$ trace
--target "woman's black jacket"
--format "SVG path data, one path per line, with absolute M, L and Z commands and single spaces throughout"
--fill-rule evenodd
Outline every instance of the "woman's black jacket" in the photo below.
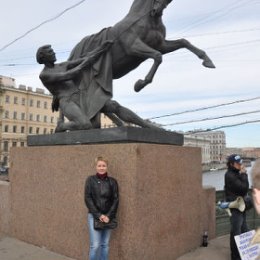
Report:
M 246 173 L 240 174 L 238 170 L 232 167 L 231 166 L 225 174 L 225 191 L 226 201 L 234 201 L 238 196 L 242 196 L 243 197 L 248 193 L 249 187 L 248 176 Z
M 110 177 L 106 177 L 105 179 L 101 179 L 94 175 L 88 177 L 85 184 L 85 203 L 90 213 L 97 219 L 103 214 L 107 216 L 112 220 L 116 215 L 119 202 L 118 186 L 117 182 L 114 178 Z

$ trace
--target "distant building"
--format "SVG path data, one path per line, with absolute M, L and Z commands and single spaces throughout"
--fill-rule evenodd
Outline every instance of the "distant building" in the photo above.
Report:
M 109 128 L 116 127 L 116 126 L 109 117 L 108 117 L 104 114 L 102 112 L 101 117 L 101 128 Z
M 223 131 L 213 131 L 209 132 L 205 132 L 189 133 L 185 133 L 187 134 L 194 137 L 201 138 L 205 138 L 209 140 L 210 140 L 210 161 L 213 162 L 217 162 L 221 163 L 226 161 L 225 151 L 226 149 L 226 139 L 225 132 Z
M 260 148 L 242 148 L 242 155 L 243 157 L 254 158 L 260 158 Z
M 225 153 L 226 159 L 229 155 L 233 154 L 237 154 L 242 155 L 242 148 L 230 147 L 226 147 L 226 152 Z
M 251 148 L 226 148 L 226 152 L 227 156 L 233 154 L 238 154 L 245 158 L 260 158 L 260 148 L 253 148 L 249 147 Z
M 184 137 L 184 146 L 196 147 L 200 147 L 201 148 L 202 164 L 209 164 L 211 161 L 210 152 L 211 140 L 205 137 L 200 137 L 187 134 L 185 134 Z
M 1 146 L 0 153 L 0 164 L 2 165 L 9 166 L 9 152 L 12 147 L 27 146 L 27 135 L 44 134 L 49 134 L 54 132 L 57 123 L 58 113 L 52 113 L 51 109 L 52 97 L 51 95 L 45 93 L 43 89 L 38 88 L 34 92 L 31 87 L 27 87 L 23 85 L 16 86 L 15 79 L 8 77 L 0 76 L 0 142 Z

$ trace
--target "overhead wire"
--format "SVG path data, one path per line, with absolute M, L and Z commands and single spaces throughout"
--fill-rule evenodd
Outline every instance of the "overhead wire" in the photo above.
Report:
M 57 19 L 63 15 L 63 14 L 85 2 L 87 0 L 82 0 L 67 8 L 58 14 L 53 17 L 46 20 L 26 32 L 9 43 L 0 48 L 0 52 L 4 50 L 19 40 L 23 38 L 32 32 L 36 30 L 45 24 L 53 21 Z
M 7 44 L 1 48 L 0 47 L 0 51 L 4 50 L 5 49 L 12 44 L 17 41 L 24 37 L 31 32 L 37 29 L 43 25 L 56 19 L 63 15 L 66 12 L 72 9 L 81 4 L 87 0 L 82 0 L 77 3 L 67 8 L 60 13 L 55 16 L 52 18 L 46 20 L 40 24 L 33 28 L 28 31 L 21 36 L 17 38 L 11 42 Z M 226 8 L 231 6 L 233 9 L 234 5 L 235 5 L 236 8 L 238 3 L 239 5 L 239 2 L 242 2 L 241 4 L 243 5 L 245 4 L 243 1 L 245 0 L 241 0 L 234 2 L 216 11 L 208 13 L 208 15 L 212 16 L 212 13 L 217 13 L 221 11 L 226 10 Z M 207 19 L 207 17 L 203 17 L 205 18 L 199 18 L 202 19 Z M 254 1 L 259 1 L 257 0 L 251 0 Z M 196 37 L 195 35 L 194 37 Z M 248 3 L 248 0 L 247 1 Z M 193 24 L 194 26 L 194 23 Z
M 76 7 L 77 6 L 84 2 L 86 0 L 83 0 L 66 9 L 54 17 L 47 20 L 41 23 L 41 24 L 30 30 L 22 36 L 13 41 L 13 42 L 23 37 L 24 37 L 30 32 L 37 29 L 38 28 L 44 24 L 48 22 L 52 21 L 56 19 L 62 15 L 69 10 Z M 207 49 L 213 49 L 231 47 L 241 45 L 256 43 L 258 43 L 260 40 L 260 39 L 258 39 L 251 41 L 247 41 L 235 43 L 228 44 L 224 45 L 210 47 Z M 29 66 L 26 64 L 17 64 L 13 63 L 12 65 L 6 64 L 0 65 L 1 66 Z M 233 6 L 238 3 L 236 2 L 233 3 L 228 5 L 214 12 L 215 13 L 217 13 L 224 9 L 228 6 Z M 253 29 L 245 30 L 241 30 L 241 32 L 253 30 L 260 30 L 260 28 L 255 28 Z M 189 37 L 198 37 L 200 36 L 198 35 L 196 36 L 197 35 L 192 36 L 192 35 Z M 62 51 L 62 53 L 70 52 L 68 51 L 70 50 L 66 51 Z M 220 34 L 218 33 L 210 33 L 210 35 L 215 34 Z M 239 1 L 243 3 L 241 4 L 245 4 L 242 2 L 245 0 L 241 0 Z M 238 32 L 239 32 L 239 30 L 237 31 L 232 31 L 234 32 L 233 33 Z M 232 33 L 232 32 L 222 32 L 225 33 Z M 203 34 L 199 35 L 203 37 Z M 185 55 L 186 54 L 180 53 L 183 55 Z M 0 51 L 4 48 L 6 47 L 3 47 Z M 258 0 L 254 0 L 252 1 L 256 1 Z M 59 53 L 59 51 L 56 52 Z
M 221 51 L 217 49 L 230 48 L 236 46 L 241 46 L 251 44 L 256 44 L 260 42 L 260 39 L 254 39 L 256 40 L 246 41 L 239 42 L 226 44 L 216 46 L 208 47 L 207 50 L 208 50 Z M 184 56 L 187 54 L 185 53 L 179 53 L 171 52 L 173 53 L 168 53 L 168 55 L 173 55 Z M 17 66 L 26 65 L 26 66 L 29 64 L 26 64 L 12 63 L 12 67 L 13 66 L 19 65 Z M 58 53 L 68 53 L 70 52 L 69 50 L 67 51 L 55 52 Z M 11 66 L 8 64 L 0 64 L 0 66 Z M 35 65 L 38 63 L 34 62 L 36 63 L 30 64 L 31 65 Z
M 193 29 L 198 26 L 210 21 L 218 19 L 223 17 L 230 13 L 230 12 L 243 6 L 246 4 L 248 4 L 248 0 L 239 0 L 225 6 L 215 11 L 208 13 L 206 17 L 205 16 L 201 17 L 194 22 L 192 24 L 185 27 L 180 31 L 179 30 L 178 34 L 182 34 L 187 32 Z M 251 3 L 256 1 L 258 0 L 252 0 Z
M 260 28 L 256 27 L 258 28 L 251 28 L 238 30 L 222 31 L 224 32 L 219 31 L 219 32 L 206 33 L 196 34 L 185 35 L 184 37 L 187 37 L 191 38 L 196 37 L 202 37 L 212 35 L 217 35 L 228 34 L 232 34 L 248 32 L 259 31 L 260 29 Z
M 179 112 L 171 113 L 172 114 L 167 114 L 159 116 L 153 117 L 148 118 L 148 120 L 163 118 L 173 116 L 189 113 L 191 113 L 201 111 L 219 107 L 231 105 L 240 103 L 247 102 L 260 99 L 260 96 L 257 96 L 257 97 L 245 99 L 237 100 L 229 102 L 219 104 L 210 106 L 197 108 L 195 109 L 191 109 Z
M 251 114 L 258 113 L 260 112 L 260 110 L 257 110 L 253 111 L 239 113 L 226 115 L 214 117 L 210 117 L 201 119 L 197 119 L 193 120 L 178 122 L 174 123 L 164 124 L 161 126 L 165 126 L 180 125 L 187 124 L 191 123 L 200 122 L 208 121 L 220 119 L 234 117 L 245 115 Z
M 256 44 L 260 42 L 260 39 L 254 39 L 256 40 L 245 41 L 232 43 L 220 45 L 208 47 L 207 50 L 220 51 L 220 49 L 227 48 L 232 48 L 235 46 L 241 46 L 251 44 Z M 30 59 L 34 59 L 34 57 L 30 56 L 31 57 L 27 56 L 22 58 L 23 57 L 12 59 L 14 58 L 10 59 L 9 60 L 15 60 Z M 168 53 L 168 55 L 173 55 L 183 56 L 187 54 L 185 53 L 179 53 L 171 52 L 173 53 Z M 57 50 L 56 52 L 57 54 L 62 53 L 68 53 L 71 51 L 69 50 Z M 16 66 L 16 65 L 20 66 L 24 64 L 14 63 L 12 63 L 12 66 Z M 11 66 L 8 64 L 0 64 L 0 66 Z M 8 61 L 8 58 L 4 60 L 2 60 L 2 61 Z M 37 64 L 36 62 L 32 64 L 29 65 L 33 65 Z M 27 65 L 29 64 L 25 64 L 23 65 Z M 257 29 L 260 30 L 260 28 Z M 1 61 L 1 60 L 0 58 L 0 63 Z M 223 33 L 225 33 L 224 31 Z
M 69 10 L 84 2 L 86 0 L 83 0 L 68 8 L 61 13 L 54 17 L 45 21 L 39 25 L 33 28 L 27 32 L 23 35 L 19 37 L 12 42 L 6 45 L 0 49 L 0 51 L 2 51 L 15 42 L 24 37 L 31 32 L 35 30 L 44 24 L 51 21 L 55 20 Z M 222 106 L 227 105 L 243 102 L 249 101 L 252 100 L 259 99 L 260 97 L 256 97 L 256 98 L 245 100 L 241 100 L 224 104 L 217 105 L 205 108 L 202 108 L 191 111 L 192 110 L 177 113 L 173 113 L 173 114 L 150 118 L 151 119 L 159 118 L 169 116 L 177 115 L 185 113 L 199 111 L 203 110 Z M 227 47 L 237 45 L 246 44 L 254 42 L 260 42 L 260 38 L 256 40 L 237 43 L 219 46 L 213 47 L 211 47 L 211 49 L 221 47 Z M 255 122 L 259 122 L 259 120 L 254 120 L 256 121 L 247 121 L 242 123 L 225 126 L 215 127 L 217 128 L 211 128 L 211 130 L 234 126 L 238 125 L 251 123 Z M 230 115 L 219 117 L 219 118 L 235 116 L 246 114 L 260 112 L 258 111 L 253 111 L 246 113 L 242 113 L 235 115 Z M 35 65 L 33 64 L 7 64 L 3 65 L 0 66 L 20 66 Z M 207 119 L 203 119 L 203 121 L 208 120 L 214 120 L 213 118 L 209 118 Z M 239 31 L 234 31 L 231 33 L 236 33 Z M 260 30 L 258 27 L 257 29 L 253 29 L 256 30 Z M 181 122 L 177 123 L 174 124 L 181 124 Z M 196 35 L 192 37 L 199 37 L 197 36 Z M 175 125 L 173 124 L 166 124 L 169 125 Z M 205 130 L 209 132 L 209 129 Z M 228 32 L 222 32 L 225 33 L 230 33 Z M 194 122 L 199 122 L 198 120 Z M 240 30 L 243 31 L 247 31 L 245 30 Z M 216 33 L 214 34 L 218 34 L 220 33 Z
M 193 134 L 205 132 L 208 132 L 221 129 L 226 128 L 234 127 L 248 124 L 256 123 L 260 123 L 260 119 L 255 119 L 257 120 L 250 120 L 238 123 L 226 125 L 219 126 L 211 128 L 208 128 L 203 130 L 199 130 L 187 131 L 186 134 Z

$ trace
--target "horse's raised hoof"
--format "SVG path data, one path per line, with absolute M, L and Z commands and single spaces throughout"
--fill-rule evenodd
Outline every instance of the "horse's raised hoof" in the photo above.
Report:
M 208 68 L 216 68 L 212 61 L 210 60 L 206 60 L 204 61 L 203 61 L 202 65 Z
M 143 80 L 139 79 L 135 84 L 134 89 L 137 93 L 138 92 L 143 89 L 146 85 L 146 82 Z

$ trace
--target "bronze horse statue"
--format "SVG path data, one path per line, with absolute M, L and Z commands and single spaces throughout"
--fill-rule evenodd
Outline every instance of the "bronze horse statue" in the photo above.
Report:
M 175 51 L 181 48 L 186 48 L 203 61 L 202 64 L 206 67 L 211 68 L 215 68 L 213 63 L 204 51 L 196 47 L 185 39 L 172 40 L 170 41 L 165 39 L 166 33 L 166 29 L 162 21 L 162 16 L 164 10 L 172 0 L 134 0 L 129 12 L 124 18 L 113 26 L 102 30 L 98 33 L 85 37 L 75 46 L 70 55 L 69 62 L 86 56 L 106 41 L 112 42 L 111 48 L 106 52 L 102 56 L 91 68 L 85 71 L 74 80 L 78 92 L 80 90 L 79 105 L 91 122 L 94 128 L 100 127 L 99 118 L 100 112 L 107 113 L 116 124 L 120 125 L 121 120 L 145 127 L 151 126 L 142 123 L 133 112 L 121 106 L 116 102 L 112 100 L 113 93 L 112 86 L 113 79 L 117 79 L 122 77 L 139 66 L 143 62 L 149 58 L 153 59 L 153 64 L 149 72 L 143 79 L 139 79 L 135 84 L 134 89 L 137 92 L 144 88 L 147 84 L 151 83 L 156 72 L 162 61 L 162 55 L 168 53 Z
M 129 12 L 125 18 L 118 23 L 111 29 L 113 32 L 117 32 L 118 36 L 117 40 L 112 49 L 113 53 L 113 78 L 117 79 L 121 77 L 138 66 L 142 62 L 150 58 L 154 60 L 153 65 L 149 72 L 146 76 L 144 80 L 138 80 L 135 85 L 135 91 L 139 91 L 152 81 L 157 70 L 162 61 L 162 55 L 168 53 L 175 51 L 181 48 L 186 48 L 203 60 L 203 66 L 210 68 L 216 68 L 205 52 L 194 46 L 185 39 L 181 39 L 169 41 L 165 39 L 166 33 L 166 29 L 162 21 L 162 15 L 164 10 L 172 0 L 135 0 Z

